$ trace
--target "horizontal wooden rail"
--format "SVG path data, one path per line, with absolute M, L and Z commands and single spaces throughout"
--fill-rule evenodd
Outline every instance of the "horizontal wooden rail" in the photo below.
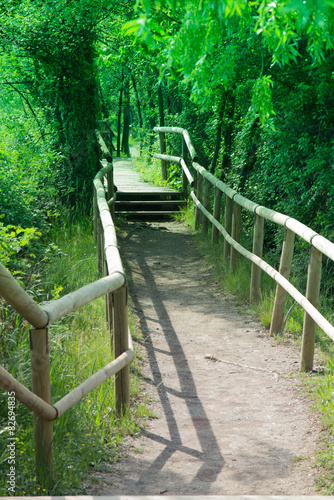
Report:
M 30 333 L 30 343 L 32 382 L 33 392 L 26 388 L 0 365 L 0 385 L 6 390 L 15 393 L 15 397 L 34 412 L 35 434 L 35 462 L 46 469 L 51 466 L 52 456 L 52 422 L 89 393 L 112 376 L 116 375 L 115 389 L 116 395 L 116 410 L 125 412 L 129 404 L 129 371 L 128 366 L 135 356 L 127 321 L 127 291 L 124 272 L 117 245 L 116 231 L 111 213 L 114 200 L 113 165 L 109 162 L 106 167 L 101 168 L 94 179 L 94 234 L 98 241 L 99 268 L 106 276 L 41 307 L 20 286 L 5 267 L 0 262 L 0 293 L 34 328 Z M 48 338 L 48 325 L 101 296 L 107 296 L 106 316 L 110 324 L 113 316 L 114 326 L 113 330 L 114 340 L 111 344 L 117 343 L 118 348 L 114 355 L 115 359 L 94 374 L 55 404 L 51 406 L 51 392 Z M 104 185 L 105 176 L 107 180 L 107 194 Z M 112 159 L 109 155 L 107 161 Z
M 95 187 L 97 208 L 99 213 L 99 217 L 101 221 L 104 235 L 104 247 L 108 268 L 109 276 L 115 272 L 122 274 L 124 274 L 123 268 L 117 245 L 117 239 L 116 232 L 113 220 L 111 216 L 110 211 L 106 197 L 105 186 L 104 188 L 103 180 L 106 174 L 112 170 L 112 165 L 109 164 L 98 172 L 93 181 Z
M 89 393 L 114 375 L 128 364 L 134 359 L 135 355 L 132 343 L 130 332 L 129 331 L 128 336 L 129 347 L 127 351 L 123 353 L 111 362 L 91 376 L 56 403 L 53 406 L 47 403 L 20 383 L 0 365 L 0 375 L 1 385 L 5 390 L 9 392 L 13 391 L 17 400 L 18 400 L 38 415 L 49 421 L 53 421 L 63 414 L 71 407 L 82 399 Z
M 49 318 L 49 325 L 61 318 L 108 293 L 113 292 L 125 284 L 125 278 L 123 274 L 117 272 L 112 275 L 104 277 L 99 280 L 85 286 L 56 300 L 55 300 L 43 307 L 43 311 L 45 311 Z
M 183 158 L 181 157 L 177 157 L 168 155 L 158 154 L 153 154 L 154 158 L 163 160 L 168 161 L 172 163 L 176 163 L 180 165 L 186 176 L 188 180 L 190 186 L 193 187 L 194 185 L 194 179 L 191 174 Z
M 304 318 L 301 363 L 302 370 L 307 371 L 313 369 L 313 358 L 315 331 L 315 323 L 334 341 L 334 328 L 317 309 L 319 300 L 321 266 L 323 254 L 334 261 L 334 244 L 300 222 L 293 218 L 260 205 L 246 198 L 213 175 L 197 162 L 197 156 L 190 139 L 188 132 L 181 128 L 175 127 L 155 127 L 155 131 L 161 133 L 174 133 L 182 135 L 192 159 L 192 166 L 195 180 L 191 194 L 196 210 L 195 229 L 202 223 L 202 234 L 206 235 L 208 231 L 208 222 L 212 223 L 212 244 L 217 243 L 219 233 L 224 237 L 224 260 L 230 257 L 230 266 L 232 273 L 237 265 L 237 258 L 238 254 L 242 255 L 252 262 L 250 301 L 259 300 L 261 269 L 277 282 L 276 292 L 270 334 L 279 333 L 283 326 L 286 292 L 299 304 L 303 307 L 305 314 Z M 299 236 L 311 246 L 309 263 L 306 296 L 299 292 L 289 281 L 295 235 Z M 285 235 L 283 244 L 279 272 L 273 268 L 262 259 L 263 247 L 264 225 L 265 219 L 285 228 Z M 254 214 L 255 218 L 253 237 L 253 252 L 246 250 L 240 243 L 241 213 L 242 208 Z M 220 223 L 221 203 L 223 192 L 225 196 L 225 203 L 224 226 Z M 164 151 L 163 160 L 176 161 L 178 157 L 169 156 Z M 214 188 L 213 214 L 210 213 L 212 188 Z M 182 156 L 184 162 L 187 155 L 184 151 L 183 143 Z M 163 155 L 154 155 L 159 159 Z
M 17 281 L 13 277 L 9 271 L 0 263 L 0 295 L 24 318 L 32 325 L 36 328 L 44 328 L 48 323 L 49 319 L 47 314 L 32 298 L 28 293 L 24 291 Z
M 193 191 L 191 195 L 194 202 L 211 222 L 221 233 L 231 246 L 233 246 L 238 252 L 249 260 L 253 262 L 264 271 L 292 296 L 314 320 L 325 333 L 334 341 L 334 328 L 304 296 L 285 278 L 275 269 L 265 261 L 243 247 L 229 235 L 225 229 L 204 207 L 199 201 Z
M 57 418 L 57 412 L 55 408 L 51 405 L 47 403 L 42 399 L 38 396 L 32 392 L 19 382 L 0 365 L 0 385 L 8 392 L 15 392 L 15 398 L 37 414 L 41 416 L 47 420 L 53 420 Z
M 177 127 L 155 127 L 154 130 L 155 132 L 170 133 L 176 133 L 182 135 L 183 138 L 186 144 L 191 157 L 193 161 L 194 161 L 198 160 L 198 156 L 194 147 L 191 141 L 190 135 L 189 134 L 187 130 Z
M 234 201 L 247 210 L 261 216 L 267 220 L 292 230 L 294 233 L 319 250 L 325 255 L 334 261 L 334 244 L 297 220 L 291 217 L 267 208 L 256 203 L 244 197 L 214 176 L 203 167 L 197 163 L 193 161 L 193 168 L 206 179 L 209 180 L 211 184 L 229 197 Z
M 59 401 L 53 405 L 57 412 L 59 417 L 71 407 L 86 396 L 89 393 L 118 372 L 127 365 L 134 359 L 135 355 L 132 343 L 130 332 L 128 332 L 128 336 L 129 348 L 114 360 L 98 371 L 69 393 Z

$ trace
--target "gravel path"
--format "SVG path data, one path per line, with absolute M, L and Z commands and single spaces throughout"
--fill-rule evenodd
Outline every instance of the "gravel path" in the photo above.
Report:
M 308 401 L 299 390 L 297 380 L 299 353 L 288 344 L 274 345 L 272 340 L 253 318 L 239 313 L 235 305 L 219 292 L 189 230 L 179 222 L 162 223 L 127 223 L 120 237 L 121 253 L 129 277 L 131 301 L 138 315 L 145 341 L 141 344 L 144 363 L 142 369 L 142 388 L 150 399 L 153 411 L 158 418 L 151 419 L 140 437 L 134 440 L 128 439 L 118 463 L 107 465 L 107 471 L 97 473 L 86 493 L 98 495 L 205 495 L 265 494 L 270 495 L 310 495 L 316 493 L 314 479 L 317 472 L 311 465 L 320 432 L 320 427 Z

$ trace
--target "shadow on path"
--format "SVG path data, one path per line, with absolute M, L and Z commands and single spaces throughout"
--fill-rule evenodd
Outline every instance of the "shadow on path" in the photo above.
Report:
M 111 472 L 100 472 L 98 485 L 91 487 L 89 493 L 121 495 L 154 495 L 167 492 L 174 495 L 237 494 L 295 495 L 315 493 L 314 472 L 306 459 L 298 464 L 293 462 L 296 456 L 311 456 L 316 447 L 316 430 L 309 411 L 309 402 L 296 394 L 296 383 L 288 375 L 296 371 L 296 352 L 288 345 L 272 345 L 272 340 L 259 330 L 259 325 L 248 316 L 242 314 L 212 287 L 212 273 L 203 264 L 201 255 L 195 247 L 193 236 L 177 223 L 156 224 L 125 223 L 119 235 L 121 253 L 127 276 L 132 303 L 139 320 L 144 339 L 141 343 L 144 350 L 143 388 L 154 401 L 153 408 L 159 418 L 151 420 L 136 441 L 129 440 L 126 457 L 122 457 L 118 464 L 107 465 Z
M 189 485 L 191 490 L 191 483 L 201 478 L 206 482 L 207 488 L 202 493 L 208 492 L 210 488 L 210 483 L 213 483 L 225 464 L 208 418 L 197 392 L 193 376 L 183 349 L 165 306 L 151 266 L 143 255 L 138 254 L 135 261 L 131 263 L 131 267 L 127 266 L 127 275 L 132 284 L 130 291 L 132 302 L 137 311 L 142 311 L 144 299 L 152 304 L 155 315 L 155 319 L 140 313 L 140 326 L 145 335 L 145 340 L 143 344 L 146 349 L 152 375 L 152 383 L 156 388 L 165 416 L 168 428 L 168 437 L 143 430 L 143 434 L 151 440 L 159 443 L 163 446 L 163 450 L 149 466 L 143 470 L 138 483 L 156 481 L 159 473 L 177 451 L 197 460 L 200 464 L 197 474 L 191 481 Z M 183 444 L 177 418 L 175 414 L 175 407 L 170 400 L 171 395 L 185 404 L 189 415 L 189 419 L 196 433 L 201 449 L 197 449 Z M 166 379 L 161 372 L 161 365 L 157 358 L 157 353 L 173 357 L 174 366 L 177 374 L 180 390 L 176 390 L 166 385 Z M 148 320 L 156 322 L 161 328 L 168 350 L 155 347 L 151 335 Z M 133 268 L 141 275 L 144 281 L 140 286 L 140 290 L 134 285 Z M 130 241 L 126 238 L 123 244 Z

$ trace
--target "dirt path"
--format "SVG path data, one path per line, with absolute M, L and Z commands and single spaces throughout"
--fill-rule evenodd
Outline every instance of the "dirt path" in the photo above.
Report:
M 87 490 L 87 494 L 107 495 L 172 494 L 176 495 L 227 494 L 309 495 L 316 493 L 314 479 L 316 472 L 309 459 L 313 457 L 320 428 L 307 400 L 298 390 L 298 385 L 293 374 L 298 372 L 299 354 L 291 346 L 275 345 L 258 324 L 251 317 L 239 314 L 235 306 L 217 290 L 188 229 L 177 222 L 157 224 L 128 223 L 120 238 L 121 250 L 131 283 L 131 299 L 138 314 L 145 339 L 142 348 L 146 360 L 143 369 L 143 389 L 152 400 L 152 408 L 158 418 L 151 420 L 140 438 L 128 441 L 119 462 L 108 467 L 109 471 L 93 474 L 99 481 Z

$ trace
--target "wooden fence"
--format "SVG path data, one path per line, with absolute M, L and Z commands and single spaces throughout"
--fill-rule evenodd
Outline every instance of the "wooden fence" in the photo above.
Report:
M 185 183 L 187 179 L 192 188 L 190 193 L 196 208 L 195 224 L 197 229 L 201 226 L 202 235 L 208 235 L 209 224 L 212 224 L 211 242 L 216 245 L 220 233 L 224 238 L 223 256 L 225 260 L 229 259 L 231 272 L 236 269 L 239 253 L 252 262 L 250 293 L 250 301 L 255 302 L 260 298 L 261 271 L 266 272 L 277 284 L 270 330 L 271 334 L 281 333 L 283 325 L 286 298 L 287 292 L 304 310 L 304 317 L 301 356 L 301 371 L 309 371 L 313 369 L 316 324 L 334 341 L 334 328 L 318 310 L 322 261 L 323 254 L 334 261 L 334 244 L 295 219 L 260 205 L 244 197 L 211 174 L 197 162 L 198 158 L 187 131 L 181 128 L 171 127 L 157 127 L 153 130 L 159 133 L 161 153 L 153 155 L 160 159 L 163 178 L 167 179 L 166 162 L 178 163 L 183 169 L 183 191 L 187 190 Z M 294 246 L 296 234 L 310 245 L 310 255 L 308 269 L 306 293 L 304 295 L 289 282 Z M 285 228 L 279 270 L 275 269 L 262 259 L 263 253 L 264 225 L 265 219 Z M 242 208 L 254 214 L 253 243 L 252 253 L 240 244 Z M 181 157 L 166 155 L 165 133 L 179 134 L 182 138 L 182 152 Z M 194 179 L 190 173 L 187 163 L 189 153 Z M 221 223 L 223 202 L 224 200 L 224 217 Z
M 52 422 L 89 393 L 115 374 L 116 410 L 123 413 L 129 406 L 129 363 L 135 358 L 127 318 L 127 289 L 121 259 L 118 251 L 115 228 L 108 203 L 113 207 L 113 166 L 111 162 L 98 172 L 94 180 L 94 230 L 98 245 L 99 267 L 104 277 L 42 307 L 37 304 L 20 286 L 4 266 L 0 263 L 0 293 L 13 308 L 32 325 L 30 337 L 32 392 L 20 383 L 0 365 L 0 385 L 8 392 L 13 391 L 17 399 L 33 411 L 35 428 L 35 458 L 37 469 L 42 466 L 46 472 L 50 469 L 52 462 Z M 98 371 L 52 406 L 51 401 L 51 390 L 48 329 L 52 323 L 101 296 L 106 296 L 106 318 L 113 333 L 113 350 L 114 360 Z M 104 180 L 108 177 L 108 201 L 105 195 Z

